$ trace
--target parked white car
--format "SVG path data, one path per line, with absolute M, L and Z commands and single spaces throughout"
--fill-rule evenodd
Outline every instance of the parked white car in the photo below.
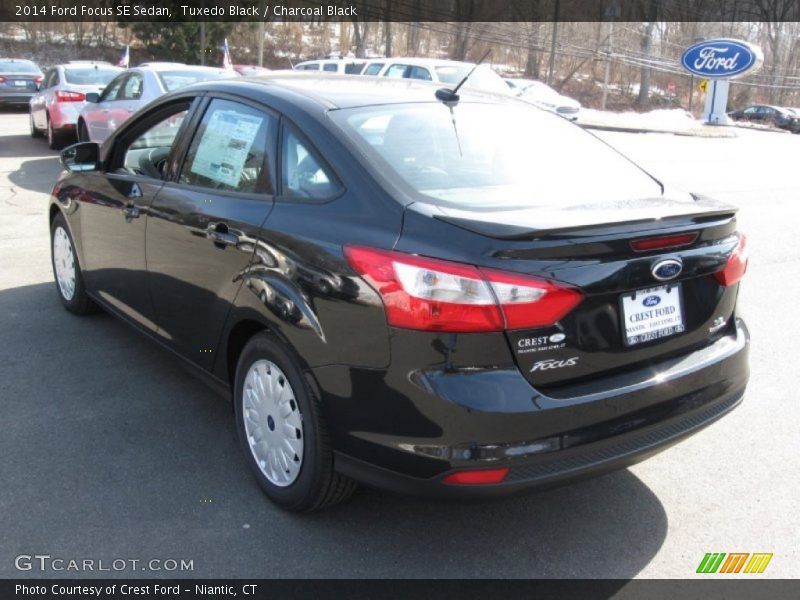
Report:
M 581 106 L 580 102 L 559 93 L 547 85 L 539 81 L 520 78 L 506 78 L 505 82 L 515 95 L 522 99 L 559 115 L 574 122 L 578 119 Z
M 415 79 L 424 80 L 445 84 L 449 87 L 455 86 L 475 67 L 473 63 L 440 59 L 407 57 L 391 57 L 393 58 L 371 59 L 360 74 L 383 77 Z M 510 93 L 509 89 L 500 76 L 487 65 L 479 65 L 463 86 L 506 95 Z
M 294 65 L 293 69 L 299 71 L 319 71 L 331 73 L 346 74 L 360 74 L 367 61 L 363 59 L 339 58 L 324 59 L 305 61 Z

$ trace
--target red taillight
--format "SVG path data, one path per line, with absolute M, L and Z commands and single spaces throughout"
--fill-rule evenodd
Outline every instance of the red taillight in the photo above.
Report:
M 723 269 L 715 274 L 715 277 L 720 284 L 724 286 L 730 286 L 741 280 L 747 270 L 748 258 L 746 244 L 746 235 L 739 233 L 739 241 Z
M 641 252 L 680 247 L 689 245 L 695 241 L 700 233 L 697 232 L 690 232 L 692 233 L 680 234 L 635 240 L 630 242 L 632 249 L 637 252 Z
M 509 472 L 509 468 L 499 468 L 495 469 L 489 469 L 466 471 L 462 471 L 451 473 L 444 477 L 442 481 L 447 484 L 468 485 L 495 484 L 501 483 L 505 478 Z
M 6 78 L 2 76 L 0 76 L 0 83 L 4 83 L 6 82 Z
M 57 90 L 55 94 L 56 101 L 61 102 L 80 102 L 85 101 L 85 95 L 84 93 L 68 91 L 61 90 Z
M 37 83 L 41 83 L 43 80 L 43 76 L 37 76 L 35 77 L 34 78 L 34 82 Z
M 540 327 L 553 324 L 575 307 L 583 296 L 578 292 L 540 279 L 397 252 L 350 246 L 345 248 L 345 254 L 351 266 L 375 288 L 383 300 L 389 324 L 397 327 L 420 330 L 455 332 L 494 332 L 509 329 Z

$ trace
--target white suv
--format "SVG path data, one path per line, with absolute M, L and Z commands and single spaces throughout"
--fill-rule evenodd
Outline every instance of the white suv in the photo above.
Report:
M 304 71 L 318 71 L 342 74 L 360 74 L 367 61 L 363 59 L 335 58 L 333 59 L 325 59 L 305 61 L 293 66 L 293 70 Z

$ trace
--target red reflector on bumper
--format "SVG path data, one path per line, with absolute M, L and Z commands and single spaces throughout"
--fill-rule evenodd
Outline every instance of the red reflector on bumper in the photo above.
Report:
M 444 477 L 443 483 L 461 485 L 497 484 L 502 482 L 509 472 L 509 468 L 501 468 L 497 469 L 490 469 L 454 472 Z

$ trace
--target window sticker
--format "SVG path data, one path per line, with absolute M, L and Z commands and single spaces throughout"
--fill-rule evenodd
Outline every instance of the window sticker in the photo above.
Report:
M 234 188 L 238 186 L 251 148 L 264 118 L 240 113 L 233 110 L 219 110 L 214 112 L 209 120 L 191 166 L 191 172 Z

